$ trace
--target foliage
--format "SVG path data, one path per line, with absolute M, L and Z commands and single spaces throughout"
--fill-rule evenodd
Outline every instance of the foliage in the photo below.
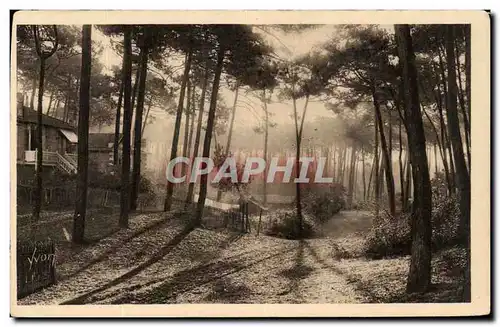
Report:
M 235 161 L 236 170 L 237 174 L 237 180 L 235 184 L 230 177 L 224 177 L 216 184 L 212 185 L 224 192 L 231 191 L 235 189 L 239 191 L 246 189 L 252 180 L 252 176 L 250 176 L 249 181 L 245 183 L 241 182 L 244 169 L 244 164 Z M 219 171 L 224 163 L 227 159 L 232 160 L 232 154 L 230 153 L 226 156 L 224 148 L 221 144 L 216 144 L 214 153 L 213 158 L 215 171 Z M 225 172 L 225 173 L 229 172 L 230 166 Z
M 281 238 L 290 239 L 308 238 L 314 235 L 314 223 L 313 218 L 309 215 L 303 213 L 303 221 L 302 236 L 300 233 L 298 222 L 299 221 L 295 210 L 278 210 L 271 213 L 270 223 L 264 231 L 265 235 L 273 236 Z
M 305 212 L 310 214 L 320 222 L 325 222 L 330 219 L 344 208 L 346 203 L 345 198 L 345 189 L 341 184 L 333 183 L 334 184 L 327 185 L 321 184 L 313 188 L 307 188 L 303 197 L 303 207 Z
M 121 170 L 119 166 L 114 166 L 109 169 L 105 172 L 99 170 L 96 164 L 92 162 L 89 162 L 89 188 L 108 189 L 108 190 L 121 191 Z M 155 193 L 155 188 L 153 184 L 149 179 L 144 176 L 141 176 L 139 186 L 139 192 L 148 194 Z
M 374 219 L 372 228 L 365 238 L 365 247 L 364 251 L 367 256 L 373 258 L 378 258 L 396 255 L 405 255 L 410 254 L 411 245 L 410 222 L 410 214 L 403 214 L 398 217 L 392 217 L 385 211 L 380 213 L 379 217 Z M 431 181 L 433 192 L 432 225 L 432 246 L 433 252 L 458 243 L 459 233 L 459 223 L 460 213 L 458 205 L 458 200 L 455 196 L 451 197 L 446 195 L 446 186 L 443 193 L 443 176 L 439 174 Z

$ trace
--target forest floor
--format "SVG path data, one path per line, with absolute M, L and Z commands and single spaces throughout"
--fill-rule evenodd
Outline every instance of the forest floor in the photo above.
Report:
M 226 231 L 217 231 L 201 228 L 191 229 L 184 220 L 174 214 L 154 213 L 135 215 L 131 220 L 131 229 L 116 232 L 96 243 L 81 249 L 74 249 L 57 268 L 59 278 L 57 284 L 19 300 L 18 304 L 71 304 L 180 303 L 355 303 L 378 302 L 452 302 L 458 300 L 458 293 L 456 261 L 461 255 L 461 249 L 451 249 L 435 254 L 433 261 L 433 291 L 424 295 L 405 295 L 405 284 L 409 261 L 408 256 L 375 260 L 365 259 L 362 254 L 363 236 L 371 227 L 371 217 L 368 212 L 344 211 L 334 217 L 324 225 L 318 238 L 303 240 L 285 240 L 264 235 L 248 234 L 243 235 Z

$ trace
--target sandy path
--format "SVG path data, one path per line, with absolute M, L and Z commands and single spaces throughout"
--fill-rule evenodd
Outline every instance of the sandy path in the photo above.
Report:
M 242 237 L 200 229 L 194 231 L 178 244 L 174 250 L 162 259 L 133 277 L 91 297 L 86 303 L 105 304 L 134 303 L 358 303 L 364 301 L 364 297 L 357 292 L 347 276 L 337 267 L 340 263 L 335 254 L 338 248 L 338 241 L 360 232 L 369 225 L 369 216 L 362 212 L 345 212 L 324 227 L 325 237 L 302 241 L 281 239 L 264 236 L 246 235 Z

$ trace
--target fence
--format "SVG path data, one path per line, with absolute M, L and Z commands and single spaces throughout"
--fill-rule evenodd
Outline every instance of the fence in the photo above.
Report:
M 17 295 L 18 299 L 31 294 L 40 289 L 46 287 L 55 283 L 55 247 L 53 242 L 49 240 L 50 241 L 24 242 L 18 242 L 16 251 L 17 253 Z

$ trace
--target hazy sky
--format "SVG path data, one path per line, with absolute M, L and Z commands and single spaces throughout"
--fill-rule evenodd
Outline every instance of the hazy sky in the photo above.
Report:
M 277 53 L 282 57 L 286 59 L 308 53 L 316 46 L 326 41 L 334 32 L 334 25 L 326 25 L 319 28 L 310 30 L 300 33 L 293 33 L 289 34 L 273 31 L 271 35 L 260 32 L 265 39 L 274 46 Z M 241 126 L 258 125 L 258 118 L 263 114 L 260 102 L 250 94 L 245 95 L 241 91 L 235 119 L 235 127 Z M 121 59 L 111 48 L 109 38 L 105 36 L 94 27 L 93 34 L 93 39 L 102 43 L 104 50 L 99 60 L 109 69 L 114 65 L 121 65 Z M 269 112 L 272 113 L 272 120 L 278 124 L 294 122 L 292 116 L 293 110 L 291 104 L 273 103 L 268 106 Z M 307 120 L 311 120 L 318 116 L 330 115 L 322 103 L 310 102 L 308 109 Z M 174 117 L 164 114 L 159 110 L 155 110 L 156 121 L 154 125 L 165 123 L 165 119 L 173 121 Z M 226 104 L 232 105 L 234 98 L 234 93 L 223 87 L 220 91 L 225 100 Z M 302 108 L 303 103 L 299 101 L 299 108 Z

